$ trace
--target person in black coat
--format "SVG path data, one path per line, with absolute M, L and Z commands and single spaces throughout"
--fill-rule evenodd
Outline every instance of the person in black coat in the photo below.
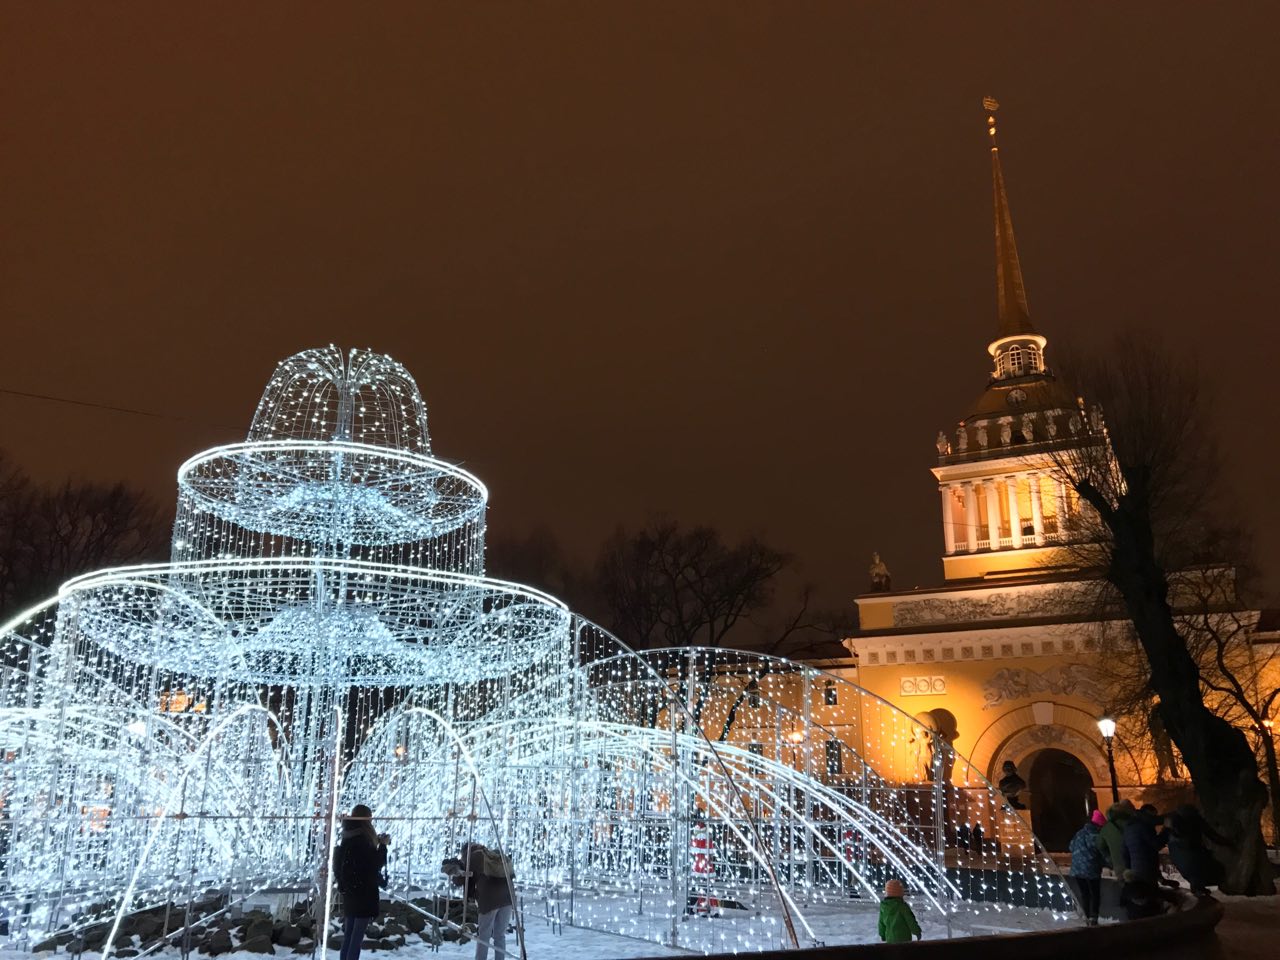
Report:
M 1158 820 L 1155 808 L 1146 804 L 1124 826 L 1122 834 L 1126 869 L 1139 880 L 1156 885 L 1161 879 L 1159 865 L 1159 852 L 1167 839 L 1163 832 L 1157 833 L 1156 827 Z
M 388 835 L 375 833 L 371 808 L 359 803 L 343 821 L 341 841 L 335 853 L 333 873 L 342 896 L 343 934 L 339 960 L 359 960 L 364 933 L 370 921 L 378 915 L 380 904 L 380 879 L 387 860 Z
M 1208 896 L 1208 886 L 1220 884 L 1224 869 L 1205 845 L 1206 838 L 1221 846 L 1230 845 L 1228 840 L 1214 831 L 1196 808 L 1188 804 L 1179 807 L 1166 817 L 1169 853 L 1174 865 L 1188 883 L 1192 892 L 1198 896 Z

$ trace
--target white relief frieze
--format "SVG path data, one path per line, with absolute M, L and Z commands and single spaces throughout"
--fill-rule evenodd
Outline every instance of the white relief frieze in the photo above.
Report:
M 1061 696 L 1076 696 L 1098 703 L 1104 701 L 1103 693 L 1093 670 L 1084 664 L 1061 664 L 1040 672 L 1019 668 L 1006 668 L 996 671 L 983 685 L 985 709 L 1038 694 L 1047 694 Z
M 1061 588 L 1046 590 L 998 591 L 985 592 L 981 597 L 950 598 L 944 597 L 923 598 L 901 602 L 894 607 L 893 616 L 895 628 L 942 623 L 977 622 L 996 620 L 1070 615 L 1082 602 L 1079 591 Z

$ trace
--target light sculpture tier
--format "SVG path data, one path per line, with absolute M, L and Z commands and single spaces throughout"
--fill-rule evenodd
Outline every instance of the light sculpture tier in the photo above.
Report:
M 638 654 L 538 590 L 484 577 L 485 488 L 474 476 L 431 455 L 424 404 L 412 376 L 388 356 L 329 348 L 303 352 L 281 363 L 262 396 L 247 441 L 201 453 L 180 468 L 171 562 L 87 574 L 3 627 L 0 667 L 0 902 L 19 941 L 166 903 L 178 909 L 212 892 L 232 906 L 269 896 L 307 900 L 325 919 L 331 905 L 326 865 L 341 811 L 366 802 L 393 837 L 389 898 L 449 893 L 438 866 L 468 838 L 507 850 L 515 860 L 525 923 L 570 924 L 696 950 L 755 949 L 857 939 L 858 904 L 872 904 L 890 875 L 903 880 L 936 926 L 954 934 L 990 928 L 989 914 L 1023 927 L 1060 923 L 1075 907 L 1066 886 L 1015 811 L 930 729 L 852 684 L 795 662 L 743 652 L 694 648 Z M 982 824 L 990 846 L 974 853 L 957 844 L 961 824 Z

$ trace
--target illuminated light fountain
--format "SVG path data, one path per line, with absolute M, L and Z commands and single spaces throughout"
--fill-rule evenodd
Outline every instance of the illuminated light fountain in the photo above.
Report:
M 0 684 L 0 902 L 19 941 L 87 923 L 90 904 L 116 917 L 165 903 L 180 911 L 212 889 L 232 905 L 283 893 L 331 909 L 325 869 L 340 812 L 364 801 L 392 836 L 388 897 L 407 899 L 447 890 L 438 865 L 468 838 L 505 849 L 514 859 L 525 927 L 571 925 L 706 952 L 861 941 L 874 931 L 874 903 L 889 876 L 904 880 L 926 925 L 946 934 L 1043 927 L 1064 921 L 1076 910 L 1066 886 L 1021 819 L 935 732 L 852 684 L 792 661 L 727 650 L 633 651 L 541 591 L 484 577 L 486 489 L 473 475 L 431 456 L 424 403 L 410 374 L 387 356 L 331 348 L 302 352 L 279 365 L 259 404 L 247 442 L 209 450 L 182 465 L 171 562 L 90 573 L 3 627 Z M 957 850 L 957 827 L 981 823 L 986 849 Z

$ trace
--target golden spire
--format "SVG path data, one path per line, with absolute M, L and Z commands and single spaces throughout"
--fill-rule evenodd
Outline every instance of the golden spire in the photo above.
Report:
M 1015 241 L 1011 215 L 1007 198 L 997 142 L 995 114 L 1000 104 L 993 98 L 985 97 L 982 104 L 986 112 L 992 162 L 998 310 L 998 339 L 1035 333 L 1030 321 L 1028 304 Z

